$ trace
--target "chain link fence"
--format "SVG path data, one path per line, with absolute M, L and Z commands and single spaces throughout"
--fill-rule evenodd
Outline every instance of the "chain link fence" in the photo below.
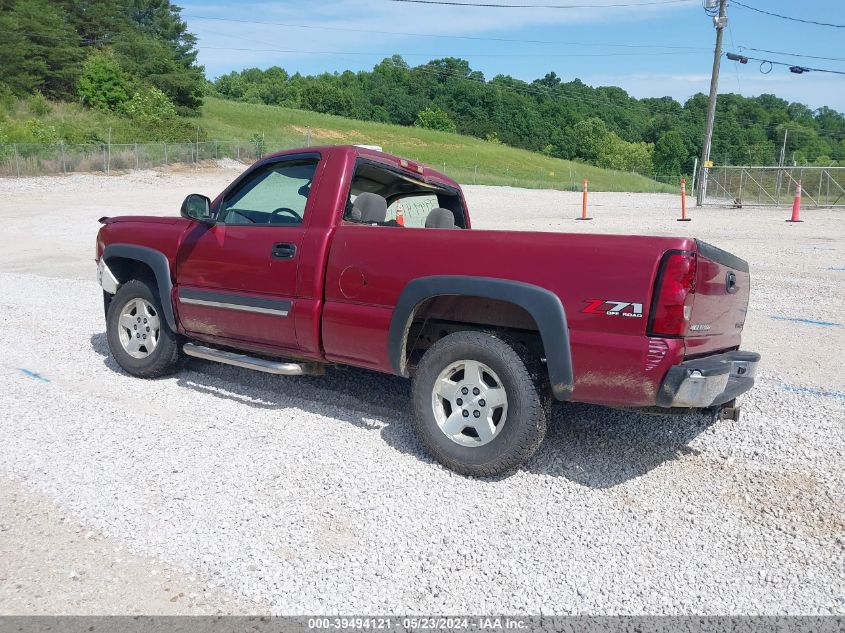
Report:
M 24 177 L 78 173 L 117 174 L 132 170 L 157 169 L 168 167 L 185 168 L 213 167 L 226 158 L 247 166 L 267 154 L 286 149 L 311 145 L 311 134 L 307 133 L 302 137 L 295 137 L 265 144 L 263 136 L 255 135 L 252 139 L 227 141 L 214 140 L 179 143 L 139 143 L 127 144 L 105 143 L 71 144 L 61 142 L 56 144 L 24 143 L 0 145 L 0 177 Z M 584 177 L 596 170 L 586 164 L 581 171 L 577 162 L 564 171 L 553 172 L 539 168 L 533 173 L 519 165 L 498 165 L 498 173 L 492 174 L 477 166 L 457 166 L 443 162 L 431 166 L 463 184 L 500 185 L 520 187 L 581 191 Z M 609 182 L 605 178 L 601 191 L 643 191 L 654 193 L 679 192 L 679 177 L 662 175 L 643 176 L 627 172 L 606 170 L 610 175 Z M 417 160 L 412 154 L 408 159 Z
M 743 206 L 791 206 L 799 181 L 802 189 L 802 205 L 807 208 L 845 208 L 845 167 L 791 167 L 723 166 L 707 169 L 703 200 L 703 205 L 724 206 L 739 208 Z
M 266 154 L 290 148 L 308 145 L 310 141 L 310 134 L 302 138 L 293 138 L 286 142 L 266 145 L 264 139 L 224 141 L 217 140 L 177 143 L 134 143 L 128 144 L 106 143 L 71 144 L 62 142 L 54 144 L 38 143 L 0 144 L 0 177 L 20 177 L 80 173 L 120 173 L 131 170 L 164 168 L 170 166 L 213 166 L 215 161 L 222 159 L 231 159 L 246 165 L 250 164 Z
M 103 143 L 77 144 L 8 144 L 0 146 L 0 177 L 15 177 L 49 175 L 83 172 L 107 174 L 129 170 L 162 168 L 168 166 L 183 165 L 196 167 L 222 159 L 231 159 L 244 164 L 252 163 L 266 153 L 297 146 L 296 142 L 279 147 L 267 148 L 262 140 L 238 141 L 211 141 L 180 143 L 109 144 Z
M 505 164 L 505 174 L 495 174 L 483 173 L 477 166 L 471 167 L 451 166 L 447 162 L 430 165 L 435 169 L 464 185 L 471 184 L 522 187 L 526 188 L 553 189 L 567 191 L 582 191 L 584 178 L 595 173 L 595 167 L 584 164 L 584 170 L 579 172 L 578 163 L 573 163 L 574 167 L 563 173 L 537 169 L 536 176 L 524 174 L 524 170 L 511 169 Z M 632 191 L 651 193 L 680 193 L 680 176 L 649 175 L 606 169 L 609 179 L 604 181 L 599 191 L 627 192 Z M 412 161 L 414 156 L 408 156 Z

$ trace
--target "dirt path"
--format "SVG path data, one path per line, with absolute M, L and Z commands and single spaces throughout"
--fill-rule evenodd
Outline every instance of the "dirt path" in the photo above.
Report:
M 221 590 L 179 568 L 153 558 L 134 555 L 120 540 L 107 537 L 91 529 L 78 519 L 58 510 L 50 499 L 34 491 L 24 482 L 0 475 L 0 615 L 64 615 L 68 614 L 105 615 L 111 614 L 206 615 L 241 613 L 267 613 L 267 608 Z

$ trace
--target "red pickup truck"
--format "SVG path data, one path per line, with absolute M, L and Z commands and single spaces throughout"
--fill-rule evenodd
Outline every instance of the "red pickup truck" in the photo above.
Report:
M 703 409 L 716 416 L 737 416 L 736 397 L 752 387 L 759 354 L 738 350 L 749 296 L 749 266 L 741 258 L 691 238 L 473 230 L 460 185 L 431 168 L 369 148 L 338 146 L 288 150 L 256 162 L 213 200 L 195 193 L 185 198 L 180 217 L 103 217 L 96 244 L 97 275 L 104 292 L 108 343 L 115 360 L 130 374 L 148 379 L 178 370 L 186 355 L 281 375 L 322 374 L 329 364 L 350 365 L 412 378 L 415 426 L 421 439 L 436 460 L 461 473 L 483 477 L 513 470 L 531 456 L 543 439 L 553 399 L 669 413 Z

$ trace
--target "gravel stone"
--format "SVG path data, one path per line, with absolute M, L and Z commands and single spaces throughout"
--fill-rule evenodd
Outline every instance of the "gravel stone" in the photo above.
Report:
M 578 193 L 467 187 L 475 228 L 694 235 L 750 260 L 753 288 L 742 347 L 763 353 L 757 387 L 745 398 L 742 419 L 712 424 L 700 416 L 662 418 L 580 404 L 556 405 L 545 443 L 526 467 L 508 478 L 478 481 L 454 475 L 428 458 L 411 430 L 410 383 L 400 378 L 352 369 L 330 369 L 325 377 L 275 377 L 193 359 L 179 375 L 147 382 L 125 375 L 108 355 L 100 291 L 92 277 L 96 218 L 121 213 L 177 213 L 183 195 L 194 191 L 214 196 L 232 178 L 233 170 L 186 174 L 138 173 L 116 177 L 78 176 L 0 181 L 3 267 L 0 277 L 0 474 L 47 499 L 80 530 L 74 537 L 104 552 L 103 567 L 120 555 L 150 557 L 159 584 L 166 570 L 185 578 L 175 603 L 222 600 L 210 587 L 244 599 L 231 609 L 282 614 L 367 613 L 725 614 L 845 613 L 845 374 L 841 360 L 845 329 L 774 320 L 772 316 L 801 317 L 840 323 L 845 285 L 845 252 L 842 211 L 806 211 L 803 225 L 787 225 L 788 209 L 691 209 L 692 222 L 680 227 L 676 195 L 590 194 L 592 223 L 574 222 L 581 205 Z M 72 608 L 74 612 L 97 611 L 93 598 Z M 97 573 L 88 568 L 78 583 L 87 583 Z M 23 549 L 40 537 L 20 537 Z

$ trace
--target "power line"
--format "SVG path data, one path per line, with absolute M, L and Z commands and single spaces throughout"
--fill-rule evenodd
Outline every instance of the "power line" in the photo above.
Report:
M 845 75 L 845 71 L 800 66 L 793 63 L 775 61 L 766 59 L 751 57 L 745 57 L 748 60 L 761 62 L 763 64 L 768 64 L 789 67 L 792 72 L 799 74 L 810 71 L 826 73 L 841 75 Z
M 678 53 L 660 52 L 625 53 L 619 52 L 617 53 L 536 53 L 532 54 L 506 53 L 400 53 L 402 57 L 455 58 L 482 57 L 540 57 L 544 58 L 551 57 L 585 57 L 590 58 L 594 57 L 643 56 L 689 55 L 698 54 L 693 52 Z M 202 48 L 213 50 L 224 50 L 262 52 L 295 53 L 321 55 L 333 55 L 342 56 L 346 55 L 380 57 L 382 53 L 355 51 L 335 51 L 263 48 L 224 47 L 215 46 L 202 46 Z
M 748 50 L 758 52 L 795 57 L 799 57 L 811 59 L 825 60 L 830 61 L 845 62 L 845 58 L 841 57 L 830 57 L 780 51 L 762 49 L 751 47 L 740 46 L 737 48 L 741 51 Z
M 732 0 L 732 3 L 737 6 L 766 15 L 791 21 L 814 25 L 836 28 L 845 28 L 845 24 L 837 24 L 805 19 L 788 16 L 750 6 L 736 0 Z
M 184 18 L 250 24 L 331 31 L 400 36 L 423 37 L 480 41 L 545 44 L 584 46 L 601 46 L 625 48 L 641 48 L 675 50 L 709 50 L 702 47 L 620 43 L 594 42 L 578 42 L 554 40 L 544 40 L 451 35 L 427 33 L 379 30 L 317 25 L 308 25 L 278 22 L 218 17 L 186 14 Z
M 587 9 L 637 7 L 657 5 L 667 5 L 687 3 L 695 0 L 654 0 L 647 2 L 632 3 L 594 4 L 541 5 L 529 4 L 508 4 L 463 2 L 455 0 L 388 0 L 386 1 L 430 5 L 457 6 L 479 8 L 516 8 L 523 9 L 527 8 L 542 9 Z
M 744 98 L 743 92 L 740 79 L 739 66 L 739 62 L 734 61 L 734 69 L 739 95 Z M 754 162 L 751 150 L 745 135 L 741 135 L 741 140 L 746 152 L 748 153 L 749 160 L 750 164 Z M 728 22 L 728 32 L 732 47 L 735 47 L 731 24 Z
M 744 96 L 741 85 L 739 71 L 739 62 L 734 61 L 734 67 L 736 78 L 737 83 L 738 91 L 741 96 Z M 732 49 L 735 45 L 731 27 L 728 23 L 728 31 L 731 42 Z

